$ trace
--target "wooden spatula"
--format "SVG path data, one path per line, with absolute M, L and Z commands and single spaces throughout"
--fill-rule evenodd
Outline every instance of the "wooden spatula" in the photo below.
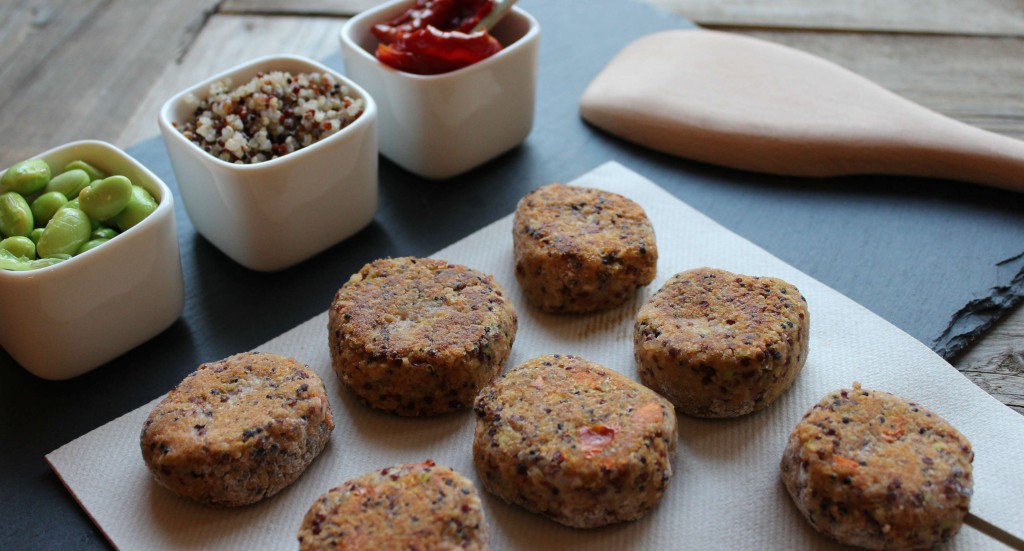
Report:
M 816 56 L 766 41 L 715 31 L 679 30 L 653 34 L 635 41 L 616 56 L 588 87 L 581 100 L 581 114 L 588 122 L 635 143 L 682 157 L 740 169 L 784 175 L 823 177 L 853 174 L 891 174 L 960 180 L 1024 192 L 1024 142 L 994 134 L 949 118 L 911 102 L 850 71 Z

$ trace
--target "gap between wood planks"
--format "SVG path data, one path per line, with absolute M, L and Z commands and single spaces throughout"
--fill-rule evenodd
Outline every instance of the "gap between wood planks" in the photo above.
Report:
M 196 41 L 199 35 L 206 26 L 208 21 L 219 12 L 225 0 L 217 0 L 215 4 L 204 10 L 199 19 L 194 26 L 190 25 L 185 27 L 185 39 L 180 52 L 175 61 L 180 64 Z
M 783 24 L 775 24 L 755 23 L 747 24 L 732 22 L 695 21 L 701 28 L 726 32 L 742 33 L 765 32 L 794 32 L 813 33 L 819 35 L 844 34 L 898 37 L 921 37 L 1002 39 L 1017 40 L 1024 38 L 1020 34 L 1010 33 L 988 33 L 954 32 L 936 30 L 850 28 L 838 26 L 808 27 L 794 26 Z

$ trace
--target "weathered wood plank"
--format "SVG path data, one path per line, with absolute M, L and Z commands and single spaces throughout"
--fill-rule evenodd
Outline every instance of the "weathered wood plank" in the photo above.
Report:
M 33 0 L 16 0 L 0 5 L 0 56 L 0 100 L 8 101 L 12 95 L 19 93 L 22 84 L 45 59 L 59 49 L 78 31 L 81 24 L 101 9 L 101 0 L 84 0 L 80 2 L 56 0 L 45 1 Z
M 824 33 L 808 31 L 779 31 L 726 29 L 790 46 L 833 61 L 869 79 L 898 94 L 955 119 L 995 132 L 1019 139 L 1024 139 L 1024 58 L 1024 38 L 1007 38 L 861 33 Z
M 297 0 L 293 1 L 271 0 L 225 0 L 221 8 L 221 13 L 273 14 L 327 15 L 350 16 L 383 3 L 384 0 Z
M 218 14 L 209 19 L 184 56 L 178 61 L 164 65 L 164 71 L 155 80 L 149 90 L 134 103 L 122 131 L 116 138 L 117 143 L 129 146 L 158 134 L 157 115 L 164 102 L 176 93 L 198 82 L 241 63 L 263 56 L 275 54 L 295 54 L 321 60 L 339 51 L 338 34 L 344 18 L 222 15 Z
M 730 26 L 827 30 L 849 30 L 962 35 L 1024 36 L 1024 7 L 1019 0 L 976 0 L 968 2 L 957 0 L 863 0 L 851 2 L 838 2 L 830 0 L 643 0 L 684 16 L 704 26 Z
M 1024 380 L 1024 352 L 1007 350 L 1002 354 L 975 366 L 961 371 L 981 388 L 1008 406 L 1024 415 L 1024 390 L 1022 390 L 1022 380 Z
M 216 5 L 216 0 L 187 0 L 151 3 L 128 0 L 89 1 L 58 0 L 29 2 L 0 3 L 0 19 L 3 23 L 3 42 L 0 66 L 0 101 L 4 106 L 0 122 L 0 136 L 4 137 L 4 147 L 0 148 L 0 166 L 4 166 L 69 141 L 90 138 L 112 140 L 124 130 L 127 114 L 138 99 L 147 93 L 153 81 L 184 49 L 205 18 L 205 14 Z
M 980 340 L 954 360 L 953 364 L 969 378 L 979 386 L 1007 405 L 1024 414 L 1024 303 L 1015 309 L 1010 315 L 997 322 L 986 334 L 984 338 Z

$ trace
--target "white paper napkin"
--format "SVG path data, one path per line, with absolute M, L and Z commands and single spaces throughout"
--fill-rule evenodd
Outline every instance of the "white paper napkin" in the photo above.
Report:
M 741 238 L 623 166 L 609 162 L 570 183 L 607 189 L 632 198 L 643 206 L 655 226 L 660 255 L 657 280 L 619 309 L 585 316 L 560 316 L 541 313 L 527 303 L 513 276 L 511 214 L 433 255 L 490 273 L 505 287 L 519 312 L 519 331 L 509 366 L 546 353 L 575 353 L 636 378 L 631 336 L 634 315 L 639 306 L 675 272 L 706 265 L 746 274 L 777 276 L 797 285 L 809 302 L 811 324 L 808 362 L 792 389 L 766 411 L 735 420 L 711 421 L 680 417 L 680 440 L 673 479 L 661 504 L 642 520 L 589 531 L 567 528 L 483 494 L 493 550 L 752 549 L 829 549 L 837 546 L 813 531 L 791 502 L 778 478 L 778 465 L 787 435 L 805 411 L 828 392 L 859 380 L 865 388 L 888 390 L 932 408 L 961 430 L 975 445 L 975 491 L 971 512 L 1024 539 L 1024 475 L 1024 418 L 982 391 L 925 346 L 857 304 Z M 326 383 L 338 425 L 326 450 L 296 483 L 265 503 L 237 509 L 210 509 L 179 498 L 153 483 L 143 463 L 138 445 L 141 426 L 153 403 L 120 417 L 49 454 L 47 458 L 64 483 L 116 547 L 123 550 L 222 549 L 290 549 L 298 546 L 295 535 L 305 511 L 321 493 L 356 475 L 395 464 L 434 459 L 476 480 L 470 451 L 475 418 L 470 411 L 423 419 L 401 418 L 369 409 L 342 388 L 330 365 L 325 312 L 255 349 L 296 357 L 318 371 Z M 1000 548 L 1000 544 L 967 525 L 947 547 L 954 549 Z M 785 224 L 785 220 L 765 219 L 764 224 Z M 339 286 L 350 275 L 338 274 Z

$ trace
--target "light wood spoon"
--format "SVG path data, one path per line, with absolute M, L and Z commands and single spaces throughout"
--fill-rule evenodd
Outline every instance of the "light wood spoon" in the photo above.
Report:
M 581 100 L 581 115 L 589 122 L 635 143 L 682 157 L 739 169 L 784 175 L 824 177 L 854 174 L 891 174 L 959 180 L 1024 192 L 1024 143 L 953 120 L 907 100 L 850 71 L 814 55 L 758 39 L 714 31 L 680 30 L 657 33 L 637 40 L 619 53 L 588 87 Z

